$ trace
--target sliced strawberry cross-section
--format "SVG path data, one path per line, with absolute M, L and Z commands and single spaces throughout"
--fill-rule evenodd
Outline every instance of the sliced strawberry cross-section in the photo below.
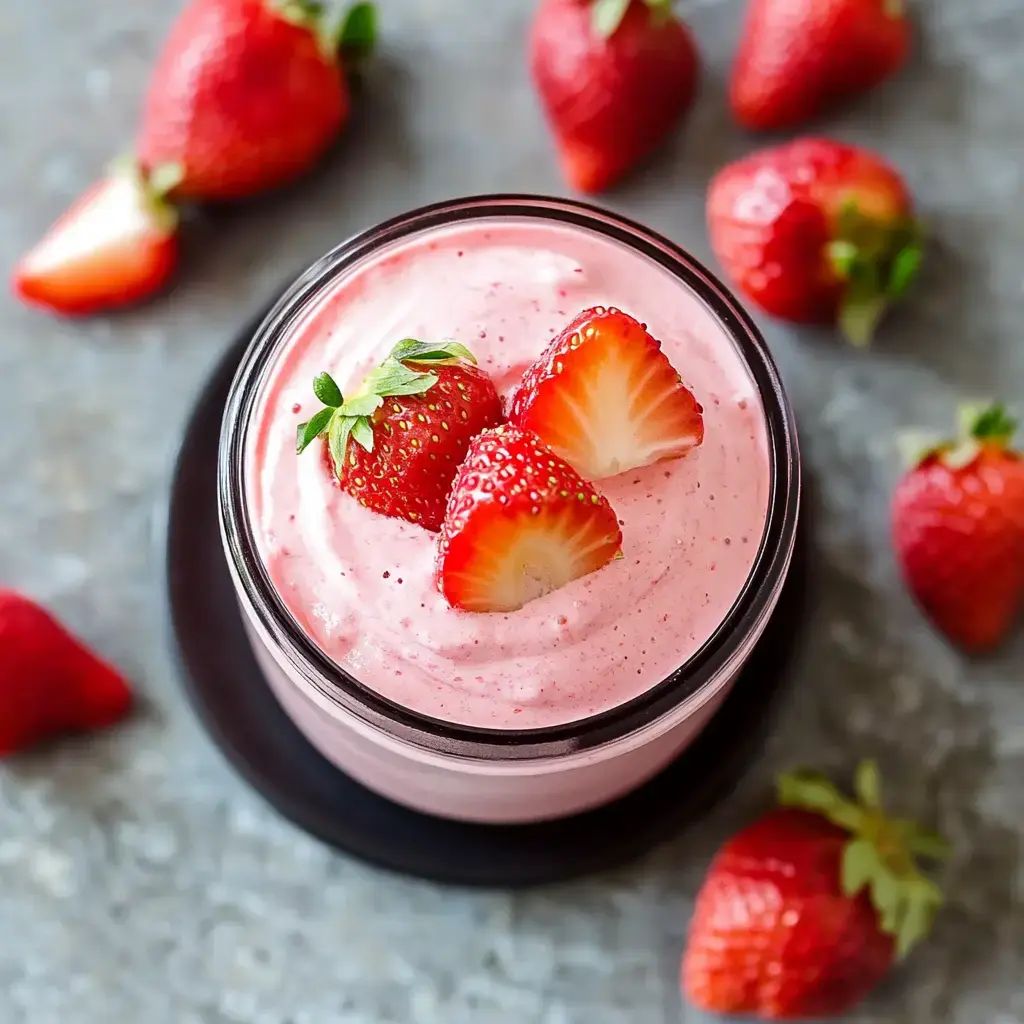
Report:
M 483 432 L 472 443 L 455 480 L 439 542 L 436 582 L 440 591 L 452 607 L 474 612 L 510 612 L 606 565 L 621 553 L 622 534 L 613 508 L 572 467 L 530 433 L 507 425 Z
M 510 400 L 509 421 L 532 431 L 588 479 L 602 479 L 646 465 L 683 456 L 703 441 L 703 410 L 643 323 L 614 308 L 595 307 L 581 312 L 550 345 L 527 372 Z

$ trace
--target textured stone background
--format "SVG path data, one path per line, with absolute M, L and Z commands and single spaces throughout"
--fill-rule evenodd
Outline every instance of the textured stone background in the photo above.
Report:
M 774 770 L 801 760 L 844 772 L 864 752 L 879 757 L 901 810 L 937 820 L 958 848 L 942 876 L 951 898 L 935 935 L 853 1021 L 1004 1024 L 1024 1021 L 1024 864 L 1024 634 L 995 661 L 966 662 L 928 630 L 898 585 L 886 542 L 886 496 L 898 468 L 890 441 L 902 425 L 944 426 L 959 393 L 1024 395 L 1024 103 L 1024 9 L 1019 0 L 931 0 L 920 4 L 920 54 L 908 75 L 826 126 L 840 137 L 878 145 L 907 170 L 937 240 L 923 288 L 867 357 L 841 348 L 831 338 L 766 326 L 799 414 L 819 506 L 815 614 L 796 684 L 766 756 L 733 799 L 699 828 L 626 872 L 528 894 L 465 894 L 386 876 L 327 851 L 277 818 L 227 768 L 186 709 L 167 654 L 158 533 L 176 439 L 197 389 L 238 323 L 259 306 L 270 288 L 354 230 L 421 202 L 485 190 L 561 191 L 521 64 L 528 0 L 382 0 L 385 43 L 354 126 L 326 167 L 284 196 L 196 222 L 181 284 L 170 296 L 135 313 L 80 325 L 60 323 L 0 299 L 0 579 L 43 598 L 135 679 L 147 706 L 128 728 L 18 760 L 0 770 L 0 1023 L 5 1024 L 369 1024 L 373 1022 L 602 1024 L 698 1021 L 677 997 L 677 960 L 696 884 L 715 844 L 763 803 Z M 177 5 L 150 0 L 14 0 L 0 5 L 0 257 L 4 270 L 129 137 L 148 66 Z M 721 94 L 741 0 L 688 0 L 685 9 L 707 54 L 705 93 L 688 129 L 608 203 L 654 225 L 706 258 L 700 197 L 710 171 L 752 145 L 729 126 Z

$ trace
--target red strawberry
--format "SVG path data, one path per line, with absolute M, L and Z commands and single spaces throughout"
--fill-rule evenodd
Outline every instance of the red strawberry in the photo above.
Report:
M 922 258 L 920 230 L 912 218 L 912 201 L 900 174 L 873 152 L 825 139 L 806 138 L 755 153 L 724 168 L 711 182 L 706 206 L 711 243 L 725 271 L 751 300 L 773 315 L 793 322 L 838 323 L 855 344 L 866 345 L 889 302 L 903 296 L 915 278 Z
M 398 344 L 387 359 L 367 377 L 358 391 L 346 401 L 330 375 L 321 373 L 314 382 L 314 391 L 325 407 L 298 428 L 298 449 L 300 453 L 317 437 L 325 437 L 325 457 L 340 481 L 341 486 L 364 506 L 386 516 L 408 520 L 435 532 L 440 529 L 453 479 L 473 436 L 504 421 L 501 402 L 490 376 L 477 367 L 470 351 L 453 340 L 437 344 L 406 339 Z
M 85 315 L 137 302 L 162 288 L 170 279 L 178 263 L 177 213 L 162 197 L 171 183 L 166 174 L 147 180 L 135 167 L 121 166 L 86 192 L 50 229 L 40 242 L 24 256 L 14 271 L 12 287 L 20 298 L 66 315 Z
M 45 610 L 30 600 L 10 590 L 0 590 L 0 757 L 6 756 L 62 733 L 89 731 L 114 724 L 128 713 L 133 699 L 128 684 L 115 669 L 105 663 L 73 637 Z
M 866 92 L 897 73 L 907 62 L 911 48 L 911 27 L 904 0 L 751 0 L 731 78 L 729 99 L 738 123 L 751 130 L 776 130 L 794 128 L 858 94 Z
M 1024 454 L 1009 447 L 1017 425 L 1001 405 L 965 409 L 963 440 L 929 446 L 896 488 L 892 510 L 894 547 L 907 584 L 928 615 L 949 638 L 967 650 L 982 652 L 993 648 L 1004 638 L 1024 604 Z
M 321 4 L 303 0 L 191 0 L 175 24 L 157 61 L 146 97 L 137 154 L 147 167 L 180 166 L 183 176 L 175 194 L 200 200 L 231 200 L 247 197 L 289 182 L 310 169 L 338 136 L 349 117 L 350 95 L 338 51 L 365 51 L 372 45 L 375 25 L 372 5 L 360 2 L 350 12 L 338 37 L 331 38 L 324 29 Z
M 606 565 L 621 553 L 622 534 L 615 513 L 608 502 L 567 463 L 530 433 L 508 425 L 484 432 L 474 439 L 455 480 L 440 536 L 436 576 L 438 588 L 452 607 L 473 612 L 509 612 Z
M 541 0 L 531 28 L 530 61 L 532 78 L 554 136 L 564 176 L 573 187 L 588 194 L 603 191 L 655 150 L 690 109 L 696 94 L 700 61 L 690 31 L 672 14 L 672 0 Z
M 858 769 L 858 804 L 845 799 L 828 780 L 808 772 L 780 779 L 780 799 L 785 808 L 771 812 L 729 840 L 717 854 L 698 894 L 682 968 L 683 989 L 692 1003 L 704 1011 L 779 1019 L 834 1016 L 853 1008 L 926 933 L 943 898 L 936 886 L 917 871 L 914 856 L 943 857 L 947 851 L 943 840 L 905 820 L 887 819 L 881 809 L 877 768 L 869 761 Z
M 644 324 L 613 308 L 596 307 L 582 312 L 556 337 L 524 376 L 510 400 L 509 421 L 536 434 L 587 479 L 600 479 L 659 461 L 679 458 L 703 442 L 703 411 Z

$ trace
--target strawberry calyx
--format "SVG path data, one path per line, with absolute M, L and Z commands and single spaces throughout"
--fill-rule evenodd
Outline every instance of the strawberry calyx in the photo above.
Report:
M 852 899 L 866 889 L 877 914 L 881 931 L 893 937 L 898 958 L 903 959 L 917 943 L 926 936 L 943 899 L 940 889 L 919 871 L 915 858 L 943 859 L 949 855 L 949 846 L 941 836 L 908 820 L 889 818 L 883 811 L 879 771 L 874 761 L 864 761 L 858 767 L 855 778 L 856 800 L 844 796 L 831 781 L 819 773 L 805 770 L 783 775 L 778 781 L 778 801 L 784 806 L 818 813 L 850 833 L 850 839 L 843 851 L 840 883 L 843 894 Z
M 377 33 L 377 16 L 375 4 L 368 2 L 357 2 L 346 11 L 336 25 L 330 17 L 331 8 L 318 0 L 284 0 L 273 5 L 275 10 L 282 18 L 293 24 L 307 29 L 316 36 L 323 51 L 333 61 L 339 54 L 349 68 L 365 59 L 372 51 L 375 45 Z
M 839 208 L 834 238 L 827 246 L 826 253 L 830 267 L 845 287 L 839 318 L 840 327 L 846 337 L 858 347 L 867 347 L 888 305 L 904 296 L 918 275 L 923 258 L 923 231 L 919 222 L 912 218 L 881 219 L 869 216 L 860 209 L 856 200 L 849 198 Z
M 906 4 L 905 0 L 883 0 L 883 10 L 886 16 L 895 20 L 903 19 L 907 13 Z
M 408 338 L 398 342 L 386 359 L 368 375 L 354 394 L 346 400 L 339 386 L 327 372 L 322 372 L 313 381 L 313 391 L 323 407 L 308 420 L 297 427 L 297 451 L 300 455 L 317 437 L 326 438 L 336 473 L 341 476 L 350 438 L 368 452 L 372 452 L 374 445 L 372 424 L 373 416 L 387 397 L 417 395 L 424 394 L 438 382 L 438 376 L 428 370 L 416 369 L 405 364 L 442 365 L 463 361 L 476 364 L 476 359 L 466 347 L 452 340 L 435 343 Z
M 592 26 L 596 35 L 609 40 L 619 28 L 633 0 L 592 0 Z M 672 17 L 673 0 L 643 0 L 658 24 Z
M 910 468 L 915 468 L 930 458 L 936 458 L 949 467 L 957 470 L 970 465 L 984 449 L 1009 450 L 1019 424 L 1002 402 L 974 402 L 961 405 L 958 416 L 959 426 L 958 436 L 951 439 L 915 432 L 907 432 L 899 438 L 905 461 Z

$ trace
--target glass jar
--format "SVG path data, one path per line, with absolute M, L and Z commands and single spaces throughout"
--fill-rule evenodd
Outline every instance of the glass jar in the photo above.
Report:
M 793 418 L 776 368 L 753 322 L 722 284 L 674 243 L 618 215 L 576 202 L 528 196 L 500 195 L 444 202 L 390 220 L 343 243 L 304 273 L 275 306 L 253 338 L 234 380 L 223 421 L 219 465 L 219 502 L 225 553 L 255 654 L 279 702 L 308 740 L 344 772 L 385 797 L 430 814 L 471 821 L 513 823 L 563 817 L 606 803 L 638 787 L 677 757 L 716 713 L 773 611 L 788 570 L 796 532 L 800 485 L 798 445 Z M 330 658 L 304 629 L 276 589 L 255 537 L 247 476 L 254 471 L 248 456 L 259 399 L 277 359 L 308 311 L 351 275 L 384 252 L 441 229 L 476 223 L 558 224 L 600 236 L 664 270 L 716 325 L 741 358 L 762 405 L 769 464 L 767 515 L 749 574 L 717 628 L 680 666 L 632 699 L 578 720 L 524 729 L 489 728 L 440 719 L 402 705 L 363 683 Z

